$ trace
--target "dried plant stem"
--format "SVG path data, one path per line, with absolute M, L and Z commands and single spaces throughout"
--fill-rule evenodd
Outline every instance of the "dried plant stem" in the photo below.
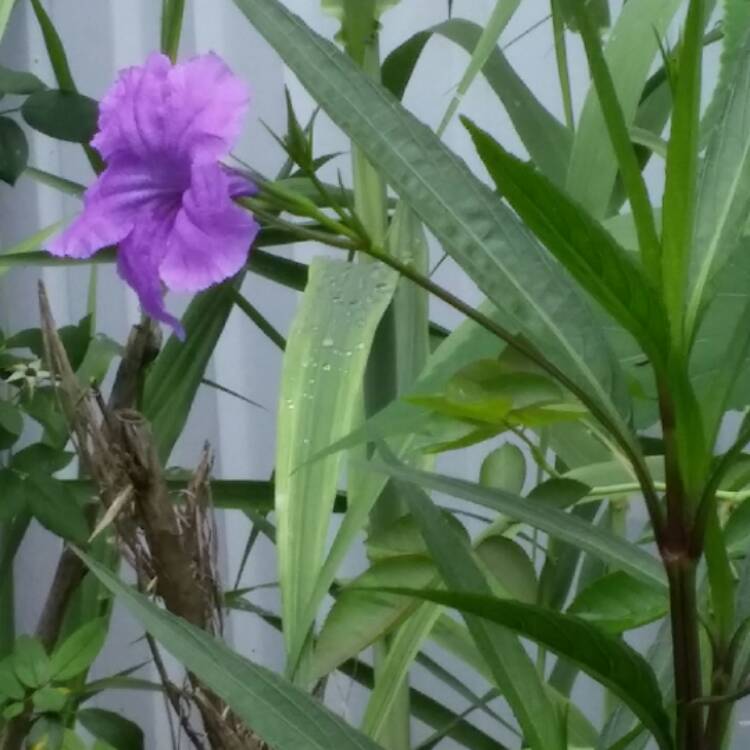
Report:
M 59 401 L 71 428 L 71 437 L 86 473 L 90 475 L 105 508 L 109 510 L 124 552 L 134 561 L 139 578 L 150 582 L 148 588 L 161 597 L 167 610 L 211 634 L 220 634 L 223 625 L 214 556 L 214 535 L 209 481 L 211 458 L 207 448 L 181 505 L 173 504 L 148 423 L 137 410 L 146 366 L 159 350 L 159 328 L 148 320 L 132 330 L 108 405 L 96 392 L 82 388 L 72 370 L 56 330 L 44 289 L 40 286 L 40 304 L 45 348 L 51 372 L 57 377 Z M 201 683 L 195 675 L 188 674 L 191 689 L 186 693 L 203 720 L 207 745 L 214 750 L 267 750 L 267 746 L 238 720 L 219 697 Z M 196 730 L 185 728 L 187 717 L 178 702 L 177 714 L 195 749 L 205 746 Z M 165 687 L 174 707 L 175 692 L 170 692 L 168 677 L 164 672 Z M 58 618 L 52 605 L 46 621 L 54 623 Z M 112 506 L 124 493 L 128 500 Z M 0 750 L 16 750 L 20 745 L 0 748 Z

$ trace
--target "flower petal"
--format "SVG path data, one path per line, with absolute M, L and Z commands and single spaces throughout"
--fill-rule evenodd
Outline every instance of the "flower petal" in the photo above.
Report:
M 48 249 L 51 253 L 79 258 L 86 258 L 105 246 L 116 244 L 125 238 L 132 230 L 142 212 L 151 210 L 152 204 L 171 203 L 173 216 L 178 211 L 184 178 L 180 178 L 180 167 L 157 157 L 144 163 L 124 152 L 114 157 L 107 168 L 84 194 L 84 210 L 66 230 L 51 242 Z
M 176 65 L 168 72 L 169 90 L 168 115 L 165 122 L 165 143 L 183 154 L 188 153 L 193 161 L 207 162 L 212 161 L 228 153 L 240 134 L 242 120 L 250 103 L 250 93 L 244 82 L 236 76 L 217 55 L 209 53 Z
M 161 207 L 156 207 L 142 217 L 130 235 L 120 244 L 117 258 L 119 274 L 137 294 L 144 312 L 157 320 L 167 323 L 174 329 L 179 338 L 184 339 L 185 333 L 179 320 L 166 311 L 164 303 L 164 291 L 159 275 L 159 266 L 167 251 L 167 246 L 174 219 L 174 214 L 170 207 L 166 205 Z
M 250 214 L 236 205 L 230 198 L 231 179 L 219 164 L 193 166 L 191 187 L 183 196 L 182 208 L 177 215 L 170 238 L 169 249 L 160 266 L 161 278 L 170 289 L 192 292 L 201 290 L 236 274 L 246 262 L 249 249 L 259 230 L 258 224 Z
M 131 67 L 123 70 L 100 104 L 99 129 L 91 143 L 107 161 L 115 154 L 124 150 L 143 158 L 162 149 L 168 144 L 165 140 L 165 124 L 167 101 L 169 94 L 168 75 L 172 67 L 170 59 L 163 54 L 153 53 L 143 66 Z

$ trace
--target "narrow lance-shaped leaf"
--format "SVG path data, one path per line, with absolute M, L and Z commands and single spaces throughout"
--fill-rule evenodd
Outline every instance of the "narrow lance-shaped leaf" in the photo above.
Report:
M 561 275 L 512 212 L 450 152 L 423 124 L 401 107 L 383 88 L 362 73 L 331 44 L 314 33 L 275 0 L 235 1 L 260 32 L 273 44 L 330 116 L 346 131 L 435 234 L 451 254 L 504 313 L 507 329 L 523 332 L 534 345 L 561 368 L 606 411 L 608 424 L 624 441 L 628 431 L 611 405 L 610 393 L 624 415 L 629 411 L 628 397 L 600 329 L 573 283 Z
M 200 386 L 208 364 L 234 304 L 236 279 L 209 290 L 193 299 L 181 321 L 188 335 L 184 342 L 172 335 L 149 372 L 145 383 L 143 397 L 143 411 L 151 423 L 159 453 L 163 461 L 167 460 L 186 422 L 197 391 Z
M 345 721 L 326 709 L 314 698 L 269 670 L 251 663 L 205 632 L 159 608 L 144 596 L 121 582 L 106 568 L 85 555 L 81 555 L 90 570 L 167 650 L 206 685 L 226 702 L 236 715 L 276 750 L 377 750 L 382 750 L 378 745 L 348 725 Z
M 529 502 L 525 499 L 499 489 L 493 489 L 455 478 L 417 470 L 389 459 L 383 462 L 371 462 L 371 466 L 375 469 L 425 488 L 452 495 L 498 511 L 519 522 L 526 523 L 557 538 L 574 544 L 617 569 L 624 570 L 643 582 L 662 588 L 666 587 L 665 575 L 658 561 L 639 547 L 556 508 L 540 503 Z
M 677 342 L 681 342 L 687 275 L 693 250 L 699 138 L 704 16 L 706 11 L 706 0 L 690 0 L 685 27 L 676 86 L 670 136 L 668 145 L 662 215 L 662 262 L 663 294 L 669 318 Z
M 436 131 L 438 135 L 442 135 L 458 109 L 462 99 L 476 76 L 484 66 L 496 47 L 501 34 L 520 5 L 520 0 L 496 0 L 495 7 L 487 20 L 473 49 L 470 62 L 463 75 Z
M 642 272 L 608 232 L 579 205 L 532 167 L 509 153 L 488 134 L 466 118 L 463 119 L 480 157 L 500 192 L 548 249 L 605 310 L 637 339 L 654 360 L 662 356 L 666 345 L 667 323 L 665 314 L 657 294 Z
M 644 86 L 659 48 L 659 42 L 674 15 L 682 4 L 682 0 L 627 0 L 609 34 L 604 54 L 626 125 L 633 124 Z M 566 185 L 567 191 L 597 219 L 605 219 L 618 168 L 617 159 L 605 125 L 604 114 L 595 87 L 591 86 L 587 94 L 577 128 Z
M 527 742 L 535 749 L 563 747 L 563 733 L 561 725 L 532 661 L 516 638 L 503 628 L 491 628 L 480 618 L 469 616 L 466 621 L 477 647 L 487 661 L 493 677 L 522 727 Z M 482 598 L 490 599 L 490 588 L 484 575 L 471 554 L 468 544 L 445 519 L 442 513 L 422 490 L 412 485 L 400 483 L 400 491 L 417 521 L 428 548 L 447 586 L 454 590 L 487 594 Z
M 690 271 L 691 283 L 686 320 L 687 336 L 694 337 L 704 307 L 709 301 L 708 292 L 710 282 L 733 251 L 741 252 L 738 243 L 746 222 L 750 201 L 750 85 L 750 6 L 742 0 L 729 0 L 725 5 L 724 31 L 725 37 L 720 76 L 712 105 L 715 116 L 698 180 L 696 215 L 696 237 Z
M 650 731 L 662 750 L 671 750 L 672 744 L 669 718 L 664 708 L 662 696 L 654 673 L 646 660 L 620 639 L 606 634 L 595 626 L 577 617 L 559 613 L 541 607 L 479 594 L 451 591 L 447 592 L 388 588 L 388 592 L 404 594 L 456 608 L 462 613 L 491 621 L 529 638 L 559 655 L 573 661 L 593 678 L 611 690 L 626 703 Z
M 484 62 L 482 73 L 491 88 L 503 104 L 519 137 L 538 168 L 557 184 L 564 183 L 568 160 L 572 144 L 572 137 L 569 131 L 542 105 L 515 70 L 499 47 L 495 47 Z M 398 99 L 402 98 L 407 84 L 425 46 L 434 35 L 440 35 L 460 46 L 472 55 L 484 33 L 482 27 L 468 20 L 455 18 L 414 35 L 388 55 L 382 66 L 382 82 Z

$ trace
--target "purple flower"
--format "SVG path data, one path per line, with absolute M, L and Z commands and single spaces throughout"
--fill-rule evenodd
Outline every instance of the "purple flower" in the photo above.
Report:
M 234 203 L 232 197 L 253 192 L 251 184 L 224 168 L 217 160 L 228 153 L 239 135 L 250 92 L 217 55 L 207 54 L 175 65 L 164 55 L 152 54 L 144 65 L 123 70 L 100 104 L 98 131 L 92 142 L 108 165 L 85 194 L 83 212 L 49 246 L 50 253 L 86 259 L 104 246 L 118 245 L 117 260 L 119 274 L 135 290 L 146 313 L 173 326 L 178 335 L 185 336 L 178 320 L 164 310 L 164 286 L 175 291 L 196 292 L 236 274 L 242 267 L 259 228 L 253 217 Z

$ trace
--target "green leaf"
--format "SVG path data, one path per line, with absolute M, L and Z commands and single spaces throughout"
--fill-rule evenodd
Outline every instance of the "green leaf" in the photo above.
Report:
M 15 0 L 0 0 L 0 41 L 3 38 L 9 19 L 12 10 L 14 6 Z
M 22 116 L 28 125 L 42 133 L 56 139 L 84 144 L 88 144 L 97 130 L 98 104 L 95 100 L 77 93 L 55 90 L 45 90 L 33 94 L 26 99 L 21 109 Z
M 9 656 L 0 662 L 0 704 L 5 700 L 23 701 L 26 691 L 24 687 L 15 675 L 13 657 Z
M 314 33 L 275 0 L 236 0 L 237 5 L 287 62 L 317 101 L 358 145 L 400 195 L 405 199 L 462 267 L 503 312 L 503 326 L 510 331 L 522 331 L 531 343 L 555 363 L 608 414 L 606 419 L 621 436 L 628 432 L 610 401 L 611 392 L 623 415 L 629 413 L 628 399 L 620 385 L 617 368 L 587 305 L 568 278 L 561 276 L 511 211 L 479 180 L 420 122 L 401 107 L 383 88 L 362 73 L 332 45 Z
M 138 725 L 117 713 L 99 708 L 92 708 L 79 710 L 76 715 L 78 722 L 94 737 L 107 743 L 115 750 L 144 750 L 144 737 L 143 732 Z
M 525 482 L 527 470 L 525 456 L 519 447 L 511 443 L 506 443 L 492 451 L 484 458 L 480 470 L 479 483 L 486 487 L 496 487 L 515 494 L 520 494 Z
M 360 589 L 384 586 L 393 581 L 409 581 L 409 587 L 419 588 L 435 582 L 437 571 L 429 559 L 415 556 L 399 556 L 375 563 L 340 592 L 318 635 L 313 656 L 312 676 L 314 680 L 320 679 L 336 669 L 340 664 L 359 653 L 389 632 L 415 608 L 410 599 L 364 591 Z
M 629 0 L 624 5 L 609 35 L 604 54 L 627 127 L 633 124 L 644 86 L 659 48 L 659 43 L 677 10 L 682 4 L 682 0 Z M 587 93 L 576 132 L 566 184 L 566 188 L 572 198 L 582 204 L 595 219 L 605 219 L 618 169 L 618 162 L 608 134 L 596 89 L 592 86 Z M 632 54 L 635 48 L 639 54 Z
M 50 658 L 52 679 L 59 682 L 66 681 L 84 671 L 91 665 L 101 649 L 107 636 L 107 629 L 106 620 L 98 619 L 85 624 L 73 633 L 61 644 L 55 649 Z
M 503 104 L 523 144 L 540 170 L 557 184 L 564 182 L 572 141 L 571 134 L 537 99 L 509 62 L 500 48 L 495 47 L 484 64 L 482 72 L 487 82 Z M 402 98 L 407 84 L 425 46 L 434 35 L 440 35 L 459 45 L 471 55 L 476 49 L 484 31 L 478 24 L 462 19 L 453 19 L 414 35 L 388 55 L 382 66 L 382 84 L 398 98 Z
M 343 18 L 345 4 L 348 0 L 321 0 L 321 9 L 325 12 L 340 20 Z M 401 0 L 374 0 L 374 15 L 378 19 L 385 11 L 398 4 Z
M 578 594 L 567 611 L 595 624 L 610 633 L 617 634 L 636 628 L 661 618 L 666 614 L 668 607 L 668 600 L 663 592 L 620 571 L 616 571 L 596 580 Z
M 67 452 L 42 443 L 35 443 L 15 453 L 11 461 L 11 465 L 14 470 L 30 474 L 52 474 L 68 466 L 75 455 L 73 452 Z
M 744 0 L 727 0 L 723 27 L 725 36 L 720 75 L 711 106 L 715 112 L 715 125 L 712 129 L 698 179 L 694 252 L 691 265 L 691 282 L 686 324 L 689 336 L 695 332 L 700 316 L 709 300 L 710 283 L 732 252 L 736 250 L 750 209 L 750 140 L 746 127 L 748 106 L 750 106 L 750 8 Z
M 603 29 L 609 26 L 610 22 L 610 17 L 609 0 L 588 0 L 587 5 L 587 10 L 591 18 L 591 21 L 595 28 L 599 29 Z M 573 31 L 578 31 L 578 26 L 576 22 L 575 14 L 571 6 L 580 0 L 559 0 L 558 5 L 562 13 L 562 17 L 566 25 Z
M 665 711 L 661 692 L 654 673 L 646 660 L 621 640 L 606 633 L 583 619 L 536 606 L 473 593 L 414 590 L 399 588 L 388 588 L 389 592 L 405 594 L 455 608 L 463 614 L 494 622 L 534 641 L 557 654 L 574 662 L 591 677 L 608 688 L 627 704 L 654 736 L 660 748 L 670 750 L 672 743 L 670 732 L 670 720 Z
M 455 91 L 436 131 L 437 135 L 441 136 L 457 111 L 464 96 L 478 74 L 485 66 L 489 58 L 496 49 L 500 36 L 520 5 L 520 0 L 497 0 L 490 16 L 485 23 L 471 53 L 471 59 Z
M 13 654 L 13 664 L 16 677 L 25 686 L 31 688 L 39 688 L 50 680 L 50 664 L 49 659 L 40 641 L 32 636 L 19 636 L 15 643 Z
M 28 506 L 32 514 L 45 528 L 64 539 L 81 544 L 86 543 L 90 532 L 89 526 L 82 510 L 77 504 L 73 495 L 64 483 L 52 477 L 41 474 L 31 474 L 26 481 L 26 487 Z
M 3 264 L 3 255 L 16 257 L 39 249 L 48 239 L 59 231 L 64 225 L 64 221 L 59 221 L 34 233 L 16 244 L 8 248 L 4 248 L 0 253 L 0 276 L 4 275 L 9 269 L 11 264 Z
M 59 713 L 64 709 L 67 703 L 69 695 L 66 691 L 49 686 L 43 686 L 32 694 L 32 702 L 35 710 L 40 713 Z
M 596 744 L 596 750 L 611 750 L 611 745 L 617 742 L 621 742 L 627 735 L 631 741 L 617 750 L 644 750 L 649 741 L 649 736 L 644 732 L 639 736 L 631 737 L 631 732 L 637 727 L 642 725 L 626 704 L 620 703 L 607 720 Z M 646 654 L 646 659 L 655 673 L 662 690 L 665 702 L 672 701 L 673 691 L 673 672 L 671 630 L 669 622 L 665 620 L 660 627 Z
M 0 522 L 6 522 L 13 518 L 25 507 L 26 501 L 24 482 L 17 472 L 10 469 L 0 469 Z
M 703 37 L 705 22 L 706 0 L 690 0 L 680 55 L 666 165 L 666 173 L 662 213 L 662 255 L 663 297 L 675 335 L 682 335 L 682 329 L 687 278 L 694 242 L 695 204 L 698 164 Z
M 25 709 L 25 705 L 23 702 L 9 703 L 2 711 L 2 717 L 8 721 L 22 714 Z
M 463 122 L 469 131 L 479 155 L 500 192 L 547 248 L 578 282 L 607 312 L 636 338 L 653 359 L 662 357 L 666 346 L 668 326 L 665 313 L 655 290 L 627 253 L 601 225 L 561 190 L 527 164 L 507 152 L 487 133 L 463 117 Z
M 595 490 L 597 496 L 605 497 L 622 493 L 631 494 L 638 491 L 635 487 L 637 481 L 632 471 L 619 460 L 613 460 L 580 466 L 565 473 L 564 477 L 585 485 L 591 490 Z M 663 456 L 647 456 L 646 464 L 653 479 L 658 482 L 664 482 L 664 461 Z M 593 497 L 594 493 L 588 493 Z
M 23 430 L 23 418 L 21 412 L 16 405 L 9 401 L 0 401 L 0 448 L 4 449 L 8 448 L 14 444 Z
M 44 83 L 36 76 L 32 73 L 13 70 L 4 66 L 0 65 L 0 93 L 6 94 L 25 95 L 32 94 L 46 88 Z
M 667 586 L 664 572 L 656 559 L 635 545 L 556 508 L 532 502 L 499 489 L 492 489 L 454 478 L 417 470 L 390 460 L 386 463 L 371 463 L 373 469 L 383 471 L 389 475 L 415 484 L 424 488 L 446 493 L 498 511 L 519 522 L 526 523 L 554 537 L 573 544 L 618 569 L 624 570 L 643 582 L 663 589 Z
M 386 746 L 393 744 L 389 735 L 389 725 L 399 706 L 399 698 L 403 695 L 408 685 L 407 680 L 410 668 L 440 613 L 440 608 L 428 603 L 423 603 L 415 608 L 412 599 L 410 608 L 413 612 L 408 619 L 389 639 L 387 652 L 377 670 L 375 683 L 370 694 L 362 721 L 362 730 Z
M 0 180 L 12 186 L 23 172 L 27 164 L 29 153 L 28 144 L 24 132 L 15 121 L 7 117 L 0 117 Z
M 105 568 L 86 556 L 81 555 L 91 570 L 118 599 L 173 656 L 229 705 L 236 715 L 276 750 L 381 750 L 376 744 L 352 728 L 342 719 L 323 707 L 318 700 L 267 669 L 254 665 L 205 632 L 160 609 L 143 596 L 121 582 Z
M 182 324 L 186 332 L 186 339 L 182 342 L 173 334 L 147 373 L 143 395 L 143 413 L 151 424 L 154 438 L 161 459 L 166 463 L 185 424 L 209 362 L 234 304 L 235 288 L 242 281 L 241 276 L 206 291 L 193 299 L 182 319 Z
M 478 648 L 486 660 L 498 687 L 507 701 L 520 725 L 526 740 L 533 749 L 563 748 L 562 731 L 535 667 L 521 644 L 507 630 L 489 627 L 481 618 L 466 616 L 466 623 Z M 398 488 L 418 522 L 432 556 L 447 586 L 457 590 L 490 593 L 489 584 L 472 556 L 468 543 L 444 520 L 443 515 L 424 492 L 413 485 L 401 484 Z
M 486 568 L 507 590 L 511 598 L 528 603 L 535 603 L 537 595 L 537 579 L 533 563 L 521 545 L 511 539 L 501 536 L 493 535 L 481 541 L 476 548 L 476 555 Z
M 339 475 L 340 457 L 333 456 L 311 464 L 308 459 L 346 433 L 352 426 L 368 354 L 377 325 L 393 294 L 397 277 L 391 271 L 377 264 L 354 264 L 317 257 L 311 265 L 309 282 L 288 337 L 282 373 L 277 443 L 276 480 L 277 541 L 285 634 L 291 669 L 295 669 L 297 660 L 312 623 L 310 609 L 319 603 L 310 601 L 320 569 L 325 559 L 328 528 Z

